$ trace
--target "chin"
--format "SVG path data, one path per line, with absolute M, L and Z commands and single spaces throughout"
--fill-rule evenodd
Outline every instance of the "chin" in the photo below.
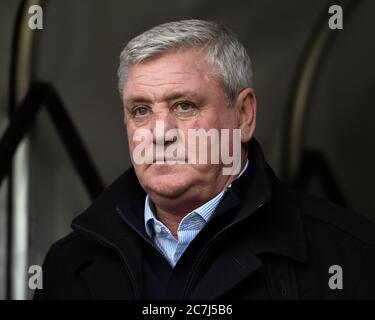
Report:
M 178 169 L 174 164 L 173 168 L 172 165 L 159 165 L 155 166 L 152 166 L 146 170 L 142 183 L 147 193 L 151 194 L 158 197 L 175 198 L 179 196 L 185 192 L 191 184 L 192 175 L 188 168 L 184 168 Z

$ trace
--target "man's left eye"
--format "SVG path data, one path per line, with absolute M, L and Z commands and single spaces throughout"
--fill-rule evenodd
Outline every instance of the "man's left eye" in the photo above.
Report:
M 192 104 L 186 102 L 182 102 L 177 105 L 177 108 L 176 108 L 178 112 L 187 112 L 192 110 L 193 108 Z
M 176 115 L 176 117 L 182 120 L 187 119 L 189 119 L 196 116 L 198 112 L 198 108 L 193 104 L 188 102 L 180 102 L 175 105 L 174 111 Z

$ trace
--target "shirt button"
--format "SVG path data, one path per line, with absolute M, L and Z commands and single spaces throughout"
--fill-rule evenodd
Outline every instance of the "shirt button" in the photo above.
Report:
M 154 228 L 156 233 L 160 233 L 162 229 L 161 228 L 159 225 L 155 225 L 155 227 Z

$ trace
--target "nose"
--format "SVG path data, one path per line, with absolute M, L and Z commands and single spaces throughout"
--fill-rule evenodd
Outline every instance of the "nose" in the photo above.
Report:
M 159 145 L 167 145 L 172 143 L 176 141 L 177 137 L 171 137 L 167 134 L 169 130 L 174 129 L 176 129 L 177 124 L 176 119 L 172 113 L 168 110 L 157 114 L 157 116 L 155 117 L 153 125 L 152 124 L 153 143 Z

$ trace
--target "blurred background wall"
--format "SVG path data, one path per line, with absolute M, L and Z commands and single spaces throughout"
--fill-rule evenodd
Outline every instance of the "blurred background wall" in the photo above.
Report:
M 210 19 L 225 23 L 237 33 L 246 46 L 253 62 L 256 89 L 259 107 L 256 136 L 263 146 L 266 156 L 276 173 L 280 173 L 283 154 L 282 139 L 289 110 L 288 97 L 303 49 L 319 16 L 326 10 L 328 23 L 328 5 L 340 1 L 260 0 L 205 1 L 191 0 L 132 1 L 114 0 L 105 2 L 97 0 L 49 0 L 42 3 L 44 11 L 44 30 L 38 30 L 33 61 L 33 78 L 52 83 L 63 101 L 107 186 L 130 165 L 125 132 L 122 120 L 122 106 L 118 95 L 116 74 L 119 52 L 132 37 L 157 24 L 173 20 L 192 18 Z M 308 121 L 306 127 L 306 149 L 317 150 L 324 154 L 344 196 L 347 206 L 375 221 L 375 201 L 373 183 L 375 179 L 375 162 L 373 121 L 375 114 L 373 94 L 375 90 L 375 63 L 374 22 L 375 1 L 361 1 L 347 23 L 344 16 L 344 30 L 329 31 L 338 33 L 319 71 L 309 104 Z M 51 244 L 69 232 L 70 221 L 90 204 L 90 199 L 76 173 L 46 112 L 42 111 L 38 115 L 29 137 L 28 166 L 28 265 L 41 264 L 45 254 Z M 0 3 L 0 134 L 8 122 L 8 90 L 13 26 L 20 1 L 5 0 Z M 6 257 L 7 209 L 6 184 L 0 188 L 0 299 L 6 299 Z M 319 181 L 312 181 L 307 191 L 324 197 Z M 31 291 L 24 291 L 24 297 L 30 297 Z

